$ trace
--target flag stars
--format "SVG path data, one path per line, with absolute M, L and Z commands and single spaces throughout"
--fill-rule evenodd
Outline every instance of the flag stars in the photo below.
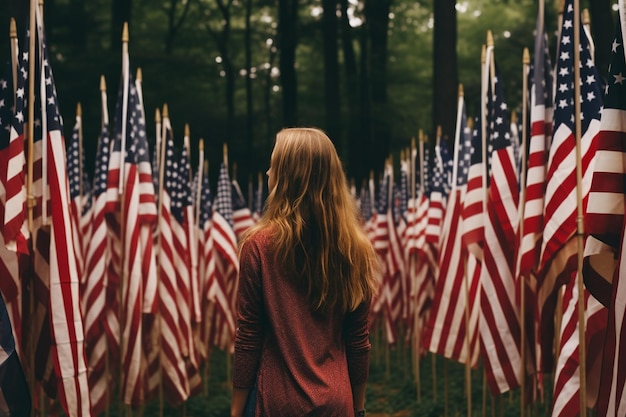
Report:
M 596 98 L 594 93 L 595 92 L 591 91 L 587 93 L 587 101 L 591 102 L 592 101 Z
M 569 73 L 569 69 L 564 67 L 561 67 L 559 71 L 559 75 L 563 77 L 567 76 Z
M 594 83 L 595 83 L 595 75 L 591 74 L 586 77 L 586 82 L 589 86 L 590 85 Z
M 618 39 L 614 39 L 614 40 L 612 44 L 612 51 L 613 53 L 617 53 L 617 50 L 620 45 L 622 45 L 616 40 Z
M 617 74 L 613 74 L 613 76 L 615 79 L 614 84 L 617 84 L 624 85 L 622 84 L 625 78 L 622 74 L 621 72 Z M 607 92 L 608 90 L 608 84 L 607 86 Z
M 570 44 L 571 42 L 570 37 L 568 36 L 563 36 L 561 42 L 564 45 Z
M 567 101 L 568 100 L 562 99 L 560 100 L 559 101 L 559 108 L 563 109 L 568 107 Z
M 570 59 L 569 52 L 565 51 L 563 51 L 560 56 L 560 58 L 562 61 L 566 61 Z

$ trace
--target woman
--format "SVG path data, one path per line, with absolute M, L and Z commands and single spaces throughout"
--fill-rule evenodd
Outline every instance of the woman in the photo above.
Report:
M 244 239 L 241 246 L 238 303 L 238 321 L 233 364 L 233 393 L 230 416 L 241 417 L 249 392 L 256 396 L 255 415 L 275 417 L 309 416 L 340 417 L 363 416 L 370 347 L 368 325 L 370 302 L 376 290 L 374 271 L 376 260 L 374 249 L 361 228 L 357 207 L 349 191 L 341 163 L 333 144 L 324 132 L 311 128 L 289 128 L 278 132 L 268 172 L 269 193 L 263 217 Z

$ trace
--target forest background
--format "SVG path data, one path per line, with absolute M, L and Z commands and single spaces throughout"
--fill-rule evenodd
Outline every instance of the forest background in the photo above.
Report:
M 81 103 L 87 173 L 92 171 L 101 124 L 100 77 L 106 80 L 109 114 L 113 114 L 121 73 L 121 38 L 123 22 L 128 22 L 131 72 L 141 68 L 149 145 L 155 146 L 155 112 L 167 103 L 177 145 L 182 146 L 183 126 L 189 124 L 193 162 L 200 137 L 204 140 L 211 180 L 216 182 L 223 145 L 227 143 L 232 174 L 243 184 L 266 171 L 276 131 L 285 126 L 319 126 L 332 137 L 346 166 L 348 176 L 358 184 L 372 172 L 381 172 L 385 159 L 408 148 L 421 129 L 431 139 L 440 125 L 445 140 L 454 136 L 458 84 L 463 83 L 469 116 L 476 115 L 479 100 L 481 49 L 489 29 L 494 34 L 495 58 L 502 76 L 509 109 L 520 110 L 522 94 L 522 53 L 528 47 L 532 55 L 538 0 L 218 0 L 46 0 L 43 4 L 45 26 L 66 137 L 70 137 L 77 103 Z M 592 34 L 596 45 L 596 66 L 603 75 L 607 73 L 609 52 L 614 29 L 616 0 L 581 0 L 581 7 L 590 10 Z M 0 59 L 9 60 L 9 18 L 15 17 L 19 34 L 27 25 L 27 1 L 0 0 L 0 35 Z M 545 0 L 545 24 L 553 56 L 560 0 Z

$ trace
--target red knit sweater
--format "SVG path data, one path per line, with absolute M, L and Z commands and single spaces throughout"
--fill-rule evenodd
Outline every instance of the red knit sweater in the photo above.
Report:
M 303 416 L 345 417 L 353 415 L 353 408 L 351 384 L 361 384 L 367 381 L 370 345 L 368 327 L 369 303 L 363 303 L 355 312 L 323 315 L 311 312 L 306 293 L 285 279 L 285 272 L 276 264 L 268 245 L 270 237 L 268 231 L 261 231 L 245 244 L 241 249 L 238 303 L 238 316 L 233 365 L 233 386 L 237 388 L 249 388 L 258 385 L 256 416 L 284 417 Z

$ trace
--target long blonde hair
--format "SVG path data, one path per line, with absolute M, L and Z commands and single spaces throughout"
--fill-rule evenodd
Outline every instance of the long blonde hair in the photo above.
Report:
M 272 234 L 271 244 L 278 263 L 284 265 L 289 279 L 306 289 L 313 311 L 328 311 L 338 306 L 344 311 L 352 311 L 362 302 L 372 298 L 376 290 L 376 281 L 374 275 L 377 259 L 375 252 L 360 223 L 356 203 L 349 190 L 343 168 L 333 143 L 323 131 L 313 128 L 288 128 L 280 131 L 277 135 L 270 166 L 273 183 L 266 202 L 264 215 L 250 233 L 269 228 Z

